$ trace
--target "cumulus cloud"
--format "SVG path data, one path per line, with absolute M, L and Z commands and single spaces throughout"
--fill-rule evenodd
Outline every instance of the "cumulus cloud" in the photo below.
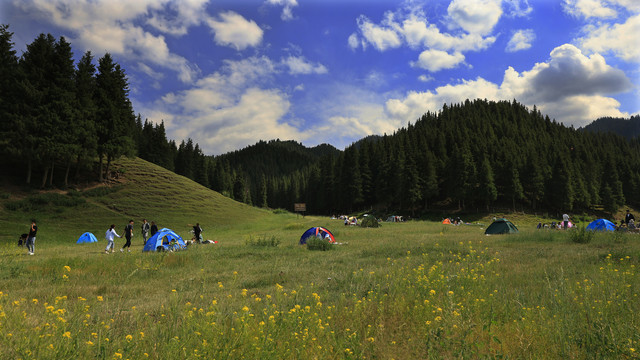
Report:
M 640 62 L 640 42 L 638 36 L 640 33 L 640 14 L 628 17 L 624 23 L 609 25 L 611 24 L 603 24 L 588 28 L 588 35 L 578 40 L 583 50 L 599 53 L 611 52 L 626 61 L 633 62 Z
M 266 57 L 252 57 L 238 61 L 226 60 L 220 70 L 206 76 L 196 82 L 192 88 L 167 94 L 161 100 L 146 108 L 153 108 L 155 114 L 161 115 L 167 122 L 167 132 L 173 137 L 180 139 L 193 138 L 207 154 L 218 154 L 237 149 L 254 143 L 261 139 L 284 138 L 306 139 L 306 135 L 296 127 L 284 121 L 284 117 L 289 113 L 291 104 L 286 94 L 269 86 L 271 77 L 279 72 L 276 64 Z
M 206 6 L 209 0 L 183 0 L 181 1 L 169 1 L 164 8 L 151 11 L 151 18 L 147 19 L 147 24 L 164 33 L 176 36 L 181 36 L 187 34 L 189 27 L 196 26 L 202 23 L 206 18 Z
M 466 59 L 461 53 L 457 52 L 450 54 L 445 51 L 437 50 L 424 50 L 419 56 L 418 61 L 412 63 L 412 66 L 428 70 L 428 71 L 435 72 L 444 69 L 450 69 L 456 67 Z
M 82 48 L 91 50 L 95 53 L 109 52 L 118 57 L 124 57 L 131 60 L 142 61 L 153 66 L 171 69 L 177 72 L 180 80 L 187 83 L 192 81 L 198 73 L 197 67 L 189 63 L 185 58 L 171 52 L 165 40 L 164 36 L 152 34 L 136 24 L 134 20 L 146 16 L 150 12 L 156 12 L 163 8 L 166 2 L 149 0 L 131 1 L 118 0 L 110 1 L 98 1 L 80 0 L 74 1 L 58 0 L 54 1 L 42 0 L 27 0 L 14 3 L 18 8 L 32 17 L 46 19 L 53 24 L 69 31 L 69 39 Z
M 470 33 L 485 35 L 491 32 L 502 15 L 502 0 L 453 0 L 447 9 L 449 17 L 461 28 Z
M 302 56 L 290 56 L 282 60 L 283 65 L 285 65 L 288 69 L 289 74 L 293 75 L 302 74 L 326 74 L 328 71 L 324 65 L 320 64 L 314 64 L 307 61 L 307 59 Z
M 479 77 L 474 80 L 465 80 L 459 83 L 438 87 L 432 91 L 420 92 L 412 91 L 407 93 L 404 98 L 387 100 L 385 110 L 390 117 L 405 122 L 415 120 L 428 110 L 437 112 L 444 103 L 455 103 L 470 99 L 480 98 L 492 100 L 515 99 L 528 106 L 536 105 L 542 112 L 568 125 L 582 126 L 601 116 L 614 116 L 627 117 L 629 114 L 619 111 L 620 103 L 607 95 L 625 92 L 632 88 L 632 84 L 623 72 L 608 65 L 601 55 L 586 56 L 574 45 L 566 44 L 554 49 L 550 54 L 550 59 L 546 62 L 537 64 L 529 71 L 518 72 L 510 67 L 505 72 L 502 83 L 498 85 Z
M 609 6 L 605 0 L 564 0 L 562 4 L 565 12 L 575 17 L 594 18 L 614 18 L 618 16 L 617 11 Z
M 532 46 L 532 43 L 535 39 L 535 32 L 531 29 L 526 29 L 524 30 L 518 30 L 514 32 L 506 47 L 505 51 L 510 52 L 515 52 L 528 49 Z
M 229 46 L 239 50 L 243 50 L 248 47 L 252 46 L 256 46 L 261 43 L 263 35 L 263 30 L 252 20 L 246 20 L 243 16 L 231 11 L 227 11 L 219 14 L 218 19 L 212 18 L 207 21 L 208 25 L 214 30 L 214 40 L 218 45 Z
M 412 63 L 413 66 L 429 70 L 434 72 L 455 67 L 465 59 L 463 52 L 484 50 L 493 44 L 497 38 L 487 35 L 492 30 L 502 13 L 500 5 L 501 0 L 483 0 L 479 2 L 467 0 L 454 0 L 450 5 L 448 15 L 450 20 L 464 31 L 457 30 L 454 34 L 444 32 L 435 24 L 429 22 L 419 6 L 411 6 L 401 9 L 396 12 L 386 12 L 378 25 L 362 14 L 357 20 L 358 32 L 351 34 L 348 39 L 348 46 L 354 50 L 360 47 L 364 49 L 369 45 L 382 52 L 406 45 L 412 49 L 421 51 L 418 60 Z
M 460 51 L 477 51 L 485 49 L 495 42 L 495 37 L 490 36 L 485 38 L 477 34 L 460 34 L 456 36 L 441 32 L 439 28 L 434 24 L 429 24 L 426 19 L 415 16 L 411 16 L 403 21 L 402 25 L 396 26 L 401 32 L 409 46 L 413 48 L 425 47 L 448 51 L 451 50 Z
M 283 21 L 287 21 L 293 19 L 293 16 L 292 9 L 298 5 L 297 0 L 266 0 L 266 4 L 279 6 L 283 6 L 283 9 L 281 14 L 281 18 Z
M 357 21 L 359 29 L 363 38 L 375 48 L 380 51 L 384 51 L 388 49 L 401 47 L 402 41 L 396 30 L 392 28 L 393 24 L 393 14 L 388 13 L 382 25 L 377 25 L 373 23 L 365 16 L 360 16 Z
M 508 9 L 508 15 L 512 17 L 525 17 L 533 12 L 533 8 L 529 4 L 528 0 L 512 0 L 514 1 L 509 1 L 505 3 Z

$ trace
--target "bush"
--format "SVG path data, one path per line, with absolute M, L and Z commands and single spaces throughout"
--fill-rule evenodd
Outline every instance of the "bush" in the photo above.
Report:
M 592 231 L 588 230 L 584 227 L 578 227 L 569 231 L 569 238 L 570 238 L 572 242 L 577 243 L 585 244 L 591 242 L 595 235 L 596 234 Z
M 282 242 L 274 236 L 273 235 L 269 237 L 265 235 L 264 236 L 255 238 L 252 236 L 248 237 L 250 238 L 246 241 L 246 244 L 250 246 L 265 247 L 276 247 Z
M 275 215 L 281 214 L 285 214 L 290 213 L 287 210 L 278 208 L 278 209 L 273 210 L 273 214 L 277 214 Z
M 380 226 L 379 222 L 378 221 L 375 216 L 367 216 L 363 218 L 364 219 L 360 222 L 360 226 L 363 227 L 367 227 L 376 228 Z
M 332 250 L 333 246 L 330 242 L 325 240 L 314 237 L 310 237 L 306 242 L 308 251 L 309 250 L 313 250 L 326 251 Z

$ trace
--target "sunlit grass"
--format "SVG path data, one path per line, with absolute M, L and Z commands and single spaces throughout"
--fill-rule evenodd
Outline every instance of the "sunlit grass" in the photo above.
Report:
M 640 343 L 639 292 L 640 236 L 629 234 L 598 234 L 587 244 L 574 243 L 565 231 L 537 231 L 521 225 L 521 234 L 505 236 L 484 236 L 482 226 L 447 226 L 433 222 L 385 223 L 378 229 L 346 227 L 339 221 L 256 210 L 242 217 L 246 207 L 212 195 L 208 200 L 230 213 L 218 216 L 207 203 L 188 197 L 175 200 L 175 208 L 158 210 L 125 188 L 89 201 L 82 214 L 41 214 L 41 234 L 36 243 L 36 256 L 27 256 L 7 234 L 22 228 L 13 222 L 30 214 L 4 212 L 8 227 L 0 230 L 5 238 L 0 247 L 0 358 L 19 359 L 99 358 L 104 359 L 248 358 L 255 359 L 321 359 L 530 358 L 636 358 Z M 84 223 L 102 229 L 104 223 L 123 223 L 130 215 L 109 210 L 110 201 L 132 213 L 162 220 L 188 235 L 188 222 L 197 215 L 207 237 L 219 242 L 215 245 L 197 245 L 178 253 L 141 253 L 142 245 L 135 240 L 132 253 L 104 254 L 104 239 L 95 244 L 75 245 L 75 237 L 85 231 Z M 298 243 L 300 235 L 311 226 L 326 226 L 341 244 L 329 252 L 309 251 Z M 278 246 L 255 246 L 255 239 L 278 239 Z M 212 212 L 204 215 L 189 209 L 200 207 Z M 158 192 L 154 199 L 169 195 Z

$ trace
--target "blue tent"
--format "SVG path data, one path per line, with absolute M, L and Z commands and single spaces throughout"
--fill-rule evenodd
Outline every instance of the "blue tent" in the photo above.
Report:
M 97 242 L 97 239 L 93 234 L 89 232 L 86 232 L 80 236 L 77 241 L 77 244 L 84 243 L 92 243 Z
M 331 243 L 335 243 L 335 239 L 332 233 L 328 230 L 322 227 L 312 227 L 303 234 L 300 239 L 300 244 L 302 245 L 306 243 L 307 239 L 311 237 L 315 237 L 328 240 Z
M 608 220 L 604 219 L 597 219 L 589 224 L 586 228 L 587 230 L 598 231 L 615 231 L 616 227 L 615 224 Z
M 186 248 L 186 245 L 182 238 L 170 229 L 166 228 L 163 228 L 147 240 L 143 249 L 143 252 L 161 250 L 177 250 Z M 175 242 L 172 246 L 171 242 Z

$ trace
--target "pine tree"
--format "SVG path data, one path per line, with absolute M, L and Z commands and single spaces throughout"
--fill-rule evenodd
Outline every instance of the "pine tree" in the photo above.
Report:
M 0 154 L 4 158 L 12 158 L 16 157 L 20 159 L 24 158 L 26 150 L 23 145 L 24 129 L 24 118 L 18 115 L 21 107 L 26 106 L 19 103 L 25 98 L 21 94 L 21 87 L 22 79 L 17 56 L 12 39 L 13 33 L 9 31 L 9 25 L 0 25 L 0 95 L 0 135 Z M 27 183 L 31 180 L 28 178 Z
M 111 56 L 108 52 L 98 62 L 98 73 L 96 77 L 97 90 L 96 95 L 96 102 L 98 109 L 96 121 L 98 137 L 97 147 L 100 164 L 100 170 L 99 181 L 103 181 L 104 175 L 109 179 L 110 175 L 109 169 L 111 161 L 123 155 L 130 155 L 134 150 L 134 143 L 132 135 L 135 127 L 135 117 L 128 96 L 129 91 L 127 78 L 120 65 L 114 62 Z M 106 155 L 107 162 L 106 168 L 103 174 L 103 159 Z
M 91 159 L 96 155 L 97 141 L 97 134 L 95 126 L 97 109 L 95 103 L 96 82 L 95 75 L 96 70 L 91 52 L 87 51 L 79 61 L 75 73 L 75 93 L 77 108 L 76 127 L 76 140 L 79 147 L 76 160 L 76 166 L 75 181 L 79 181 L 80 170 L 84 161 Z
M 479 198 L 486 206 L 487 211 L 489 211 L 490 205 L 493 202 L 497 199 L 498 193 L 494 180 L 494 174 L 489 160 L 485 155 L 482 161 L 478 175 L 478 181 L 479 185 L 478 192 Z

